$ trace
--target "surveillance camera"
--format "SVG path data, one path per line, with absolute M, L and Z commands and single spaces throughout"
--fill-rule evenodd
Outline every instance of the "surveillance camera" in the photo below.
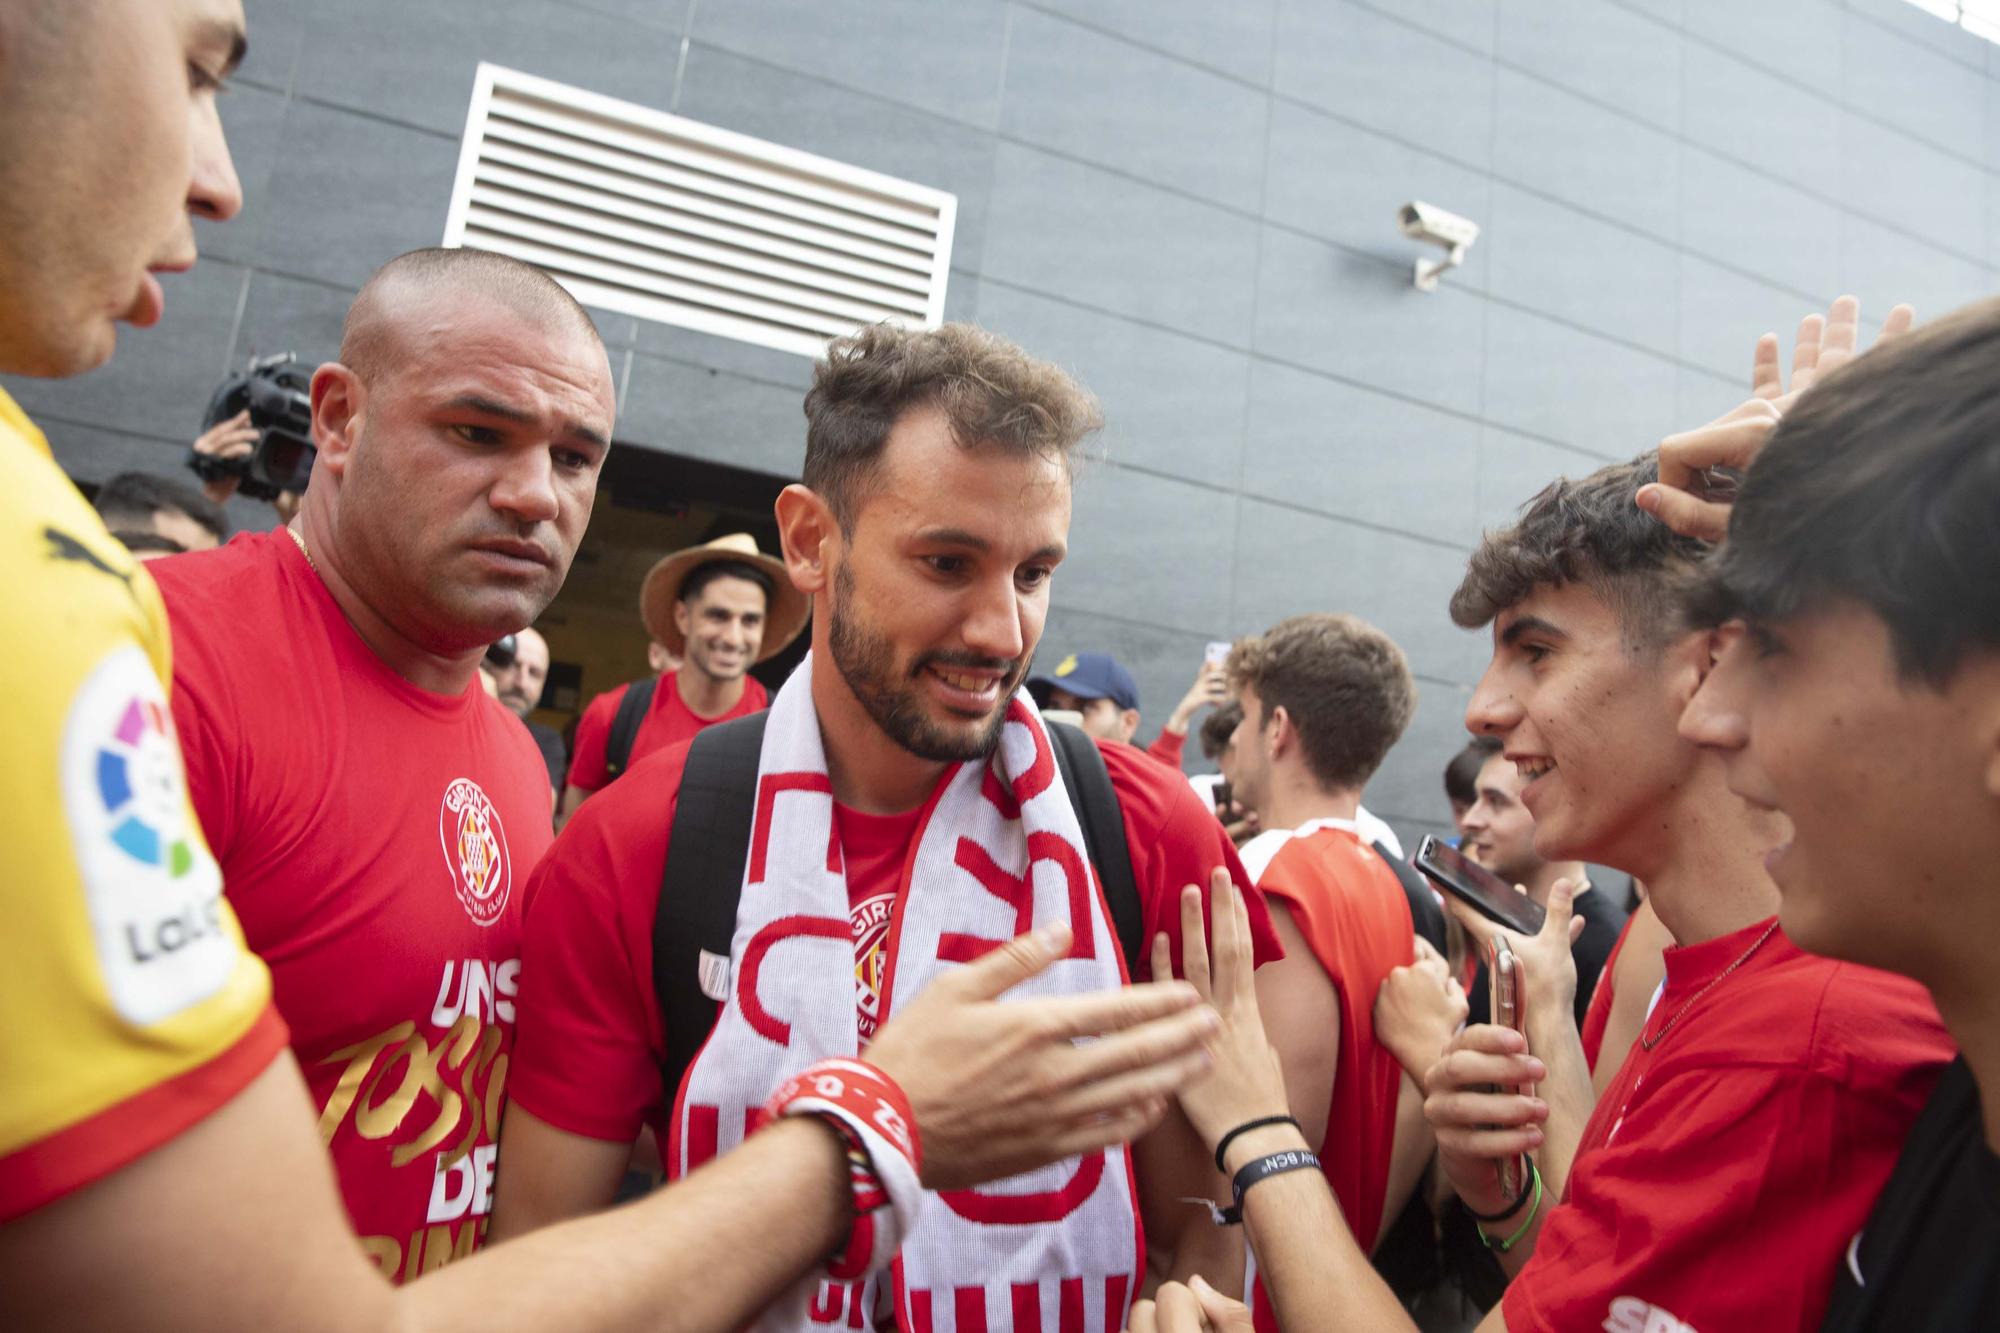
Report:
M 1417 260 L 1415 267 L 1415 284 L 1420 290 L 1435 291 L 1440 273 L 1463 262 L 1465 250 L 1478 238 L 1479 226 L 1471 220 L 1421 201 L 1413 201 L 1399 209 L 1398 221 L 1401 232 L 1408 237 L 1441 247 L 1447 252 L 1443 260 L 1431 262 Z

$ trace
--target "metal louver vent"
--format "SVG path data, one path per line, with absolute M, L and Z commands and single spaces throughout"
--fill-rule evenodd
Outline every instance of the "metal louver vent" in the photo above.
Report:
M 501 252 L 544 268 L 586 304 L 810 356 L 820 355 L 828 339 L 881 320 L 932 327 L 941 323 L 956 207 L 956 196 L 494 65 L 480 65 L 443 242 Z

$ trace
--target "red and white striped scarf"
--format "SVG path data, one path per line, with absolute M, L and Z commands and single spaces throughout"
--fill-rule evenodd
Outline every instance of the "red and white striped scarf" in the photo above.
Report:
M 777 1085 L 815 1060 L 858 1053 L 849 899 L 807 656 L 772 704 L 762 744 L 755 819 L 732 945 L 729 1001 L 679 1089 L 667 1157 L 676 1178 L 741 1141 L 758 1109 Z M 754 1327 L 774 1333 L 868 1324 L 884 1280 L 892 1282 L 896 1322 L 907 1333 L 1015 1329 L 1019 1333 L 1115 1333 L 1123 1328 L 1144 1259 L 1129 1150 L 1116 1150 L 1073 1159 L 975 1190 L 925 1194 L 892 1269 L 845 1288 L 815 1274 L 762 1314 Z M 932 795 L 905 863 L 891 922 L 882 1010 L 889 1015 L 933 978 L 1042 923 L 1066 919 L 1076 940 L 1070 955 L 1011 994 L 1050 997 L 1100 991 L 1126 983 L 1119 944 L 1038 712 L 1024 692 L 1010 701 L 999 745 L 990 762 L 957 764 Z

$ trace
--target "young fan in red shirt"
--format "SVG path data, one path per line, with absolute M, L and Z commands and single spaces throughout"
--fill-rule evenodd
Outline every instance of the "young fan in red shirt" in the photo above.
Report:
M 1542 856 L 1604 863 L 1642 878 L 1658 916 L 1680 945 L 1667 953 L 1668 985 L 1619 1074 L 1596 1105 L 1574 1019 L 1569 883 L 1552 891 L 1546 927 L 1535 937 L 1507 936 L 1522 965 L 1525 1035 L 1483 1024 L 1464 1030 L 1426 1077 L 1442 1167 L 1514 1278 L 1481 1329 L 1813 1329 L 1826 1312 L 1833 1282 L 1953 1049 L 1925 990 L 1908 979 L 1802 953 L 1778 927 L 1778 892 L 1764 866 L 1788 831 L 1771 807 L 1735 794 L 1723 760 L 1677 733 L 1681 715 L 1735 631 L 1680 630 L 1674 599 L 1703 548 L 1632 507 L 1633 494 L 1658 476 L 1648 457 L 1546 489 L 1511 527 L 1486 537 L 1452 603 L 1453 619 L 1469 627 L 1492 622 L 1495 654 L 1466 711 L 1470 727 L 1503 738 L 1504 752 L 1532 779 L 1523 790 Z M 1273 1295 L 1291 1325 L 1368 1280 L 1342 1227 L 1331 1240 L 1258 1233 L 1283 1252 L 1262 1266 L 1289 1278 Z M 1539 1182 L 1509 1198 L 1498 1188 L 1497 1160 L 1524 1152 L 1537 1164 Z M 1454 903 L 1460 919 L 1483 943 L 1500 929 Z M 1395 1327 L 1332 1318 L 1317 1327 Z
M 314 377 L 318 468 L 295 526 L 154 566 L 175 634 L 173 710 L 188 761 L 190 790 L 249 944 L 264 958 L 362 1247 L 387 1274 L 404 1281 L 474 1250 L 485 1228 L 517 1001 L 522 887 L 551 840 L 546 774 L 532 739 L 475 679 L 483 644 L 532 622 L 559 586 L 588 518 L 597 467 L 608 445 L 614 398 L 605 354 L 586 316 L 557 285 L 525 265 L 471 252 L 418 252 L 386 266 L 355 301 L 339 362 Z
M 1729 791 L 1721 763 L 1675 733 L 1680 710 L 1713 664 L 1713 635 L 1672 629 L 1675 580 L 1702 551 L 1629 503 L 1657 471 L 1647 458 L 1554 486 L 1481 547 L 1452 605 L 1459 624 L 1493 623 L 1494 657 L 1466 712 L 1469 726 L 1502 737 L 1506 754 L 1532 779 L 1521 795 L 1535 817 L 1538 852 L 1622 868 L 1645 881 L 1653 909 L 1681 947 L 1667 953 L 1668 985 L 1616 1079 L 1590 1112 L 1588 1071 L 1570 1012 L 1574 985 L 1566 939 L 1512 940 L 1523 962 L 1528 1047 L 1548 1071 L 1540 1078 L 1502 1075 L 1449 1052 L 1430 1078 L 1442 1160 L 1490 1238 L 1510 1244 L 1501 1262 L 1517 1273 L 1502 1304 L 1510 1327 L 1566 1326 L 1586 1320 L 1619 1328 L 1666 1316 L 1696 1327 L 1808 1328 L 1818 1321 L 1841 1251 L 1867 1211 L 1951 1046 L 1926 995 L 1910 981 L 1799 953 L 1774 923 L 1779 898 L 1762 862 L 1785 835 L 1783 823 Z M 1476 1083 L 1535 1084 L 1547 1107 L 1544 1204 L 1500 1198 L 1489 1163 L 1503 1149 L 1485 1134 L 1486 1153 L 1467 1151 L 1481 1124 L 1521 1125 L 1535 1108 L 1528 1098 L 1474 1092 Z M 1473 1027 L 1453 1047 L 1498 1058 L 1499 1029 Z M 1495 928 L 1460 914 L 1483 937 Z
M 1374 1002 L 1385 976 L 1414 959 L 1415 927 L 1402 885 L 1379 854 L 1364 842 L 1352 824 L 1362 790 L 1415 713 L 1416 688 L 1403 653 L 1385 634 L 1349 615 L 1314 614 L 1294 617 L 1238 644 L 1228 660 L 1228 674 L 1244 712 L 1232 742 L 1236 793 L 1267 830 L 1242 848 L 1245 864 L 1268 899 L 1288 957 L 1257 975 L 1260 1003 L 1276 1028 L 1318 1034 L 1303 1059 L 1287 1062 L 1288 1100 L 1359 1244 L 1368 1251 L 1400 1211 L 1431 1153 L 1428 1133 L 1396 1141 L 1397 1109 L 1405 1078 L 1393 1052 L 1373 1034 Z M 1261 1329 L 1277 1326 L 1260 1286 L 1255 1304 Z
M 946 970 L 999 923 L 1046 919 L 1065 895 L 1040 891 L 1008 908 L 1018 866 L 1044 855 L 960 849 L 957 864 L 916 871 L 966 776 L 1004 811 L 1009 784 L 1028 815 L 1009 740 L 1040 726 L 1018 693 L 1046 619 L 1050 577 L 1065 552 L 1070 510 L 1069 450 L 1095 423 L 1095 404 L 1060 371 L 979 330 L 954 325 L 922 333 L 877 326 L 834 344 L 809 396 L 805 482 L 781 496 L 777 514 L 792 581 L 814 597 L 813 654 L 772 704 L 759 768 L 773 791 L 773 846 L 801 810 L 831 825 L 802 839 L 815 892 L 839 891 L 846 911 L 838 953 L 811 938 L 764 963 L 754 940 L 732 960 L 728 1000 L 706 1050 L 733 1040 L 749 1059 L 788 1057 L 808 1028 L 851 1049 L 906 996 L 894 979 L 929 964 L 926 922 L 957 917 L 959 934 L 935 937 Z M 510 1077 L 506 1180 L 496 1220 L 504 1235 L 609 1204 L 636 1130 L 666 1121 L 669 1169 L 692 1167 L 717 1131 L 712 1104 L 686 1093 L 684 1114 L 659 1074 L 664 1038 L 652 971 L 652 934 L 686 748 L 653 756 L 578 813 L 530 884 L 522 1039 Z M 1033 1222 L 995 1230 L 995 1200 L 942 1196 L 916 1228 L 916 1249 L 969 1223 L 985 1246 L 951 1293 L 900 1279 L 913 1247 L 907 1240 L 894 1291 L 824 1293 L 833 1318 L 923 1320 L 923 1297 L 1003 1318 L 1036 1299 L 1050 1328 L 1084 1317 L 1118 1326 L 1143 1274 L 1129 1256 L 1102 1267 L 1092 1255 L 1104 1237 L 1083 1215 L 1107 1208 L 1131 1246 L 1135 1203 L 1154 1268 L 1204 1262 L 1194 1247 L 1226 1240 L 1182 1195 L 1212 1195 L 1220 1186 L 1183 1124 L 1169 1123 L 1114 1163 L 1086 1160 L 1026 1187 Z M 1100 744 L 1121 809 L 1146 929 L 1179 938 L 1179 890 L 1241 868 L 1220 826 L 1180 776 L 1125 745 Z M 793 1005 L 774 1026 L 764 993 L 770 987 L 811 987 L 826 1003 L 853 987 L 855 1020 Z M 1069 964 L 1093 988 L 1117 987 L 1123 965 L 1101 937 Z M 773 892 L 755 840 L 736 921 L 743 932 Z M 774 745 L 823 750 L 822 772 L 771 769 Z M 1067 910 L 1102 914 L 1090 880 L 1072 878 Z M 1256 908 L 1261 958 L 1278 955 L 1267 917 Z M 728 1109 L 719 1113 L 723 1147 L 740 1132 Z M 702 1081 L 707 1063 L 698 1056 L 683 1088 Z M 743 1048 L 745 1022 L 767 1038 Z
M 792 585 L 783 563 L 759 552 L 753 536 L 740 532 L 663 557 L 649 572 L 641 589 L 641 614 L 654 646 L 682 662 L 678 669 L 650 683 L 650 700 L 620 772 L 648 755 L 691 739 L 704 728 L 763 710 L 770 703 L 764 685 L 748 675 L 749 668 L 782 652 L 803 628 L 811 610 L 807 599 Z M 636 683 L 627 683 L 592 699 L 578 722 L 565 802 L 566 814 L 616 777 L 608 749 L 618 712 Z

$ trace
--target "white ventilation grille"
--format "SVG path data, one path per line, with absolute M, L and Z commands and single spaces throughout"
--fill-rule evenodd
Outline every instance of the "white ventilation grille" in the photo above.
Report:
M 495 250 L 545 268 L 583 302 L 618 312 L 815 357 L 831 338 L 881 320 L 934 328 L 942 319 L 956 204 L 954 195 L 492 65 L 479 67 L 443 244 Z

